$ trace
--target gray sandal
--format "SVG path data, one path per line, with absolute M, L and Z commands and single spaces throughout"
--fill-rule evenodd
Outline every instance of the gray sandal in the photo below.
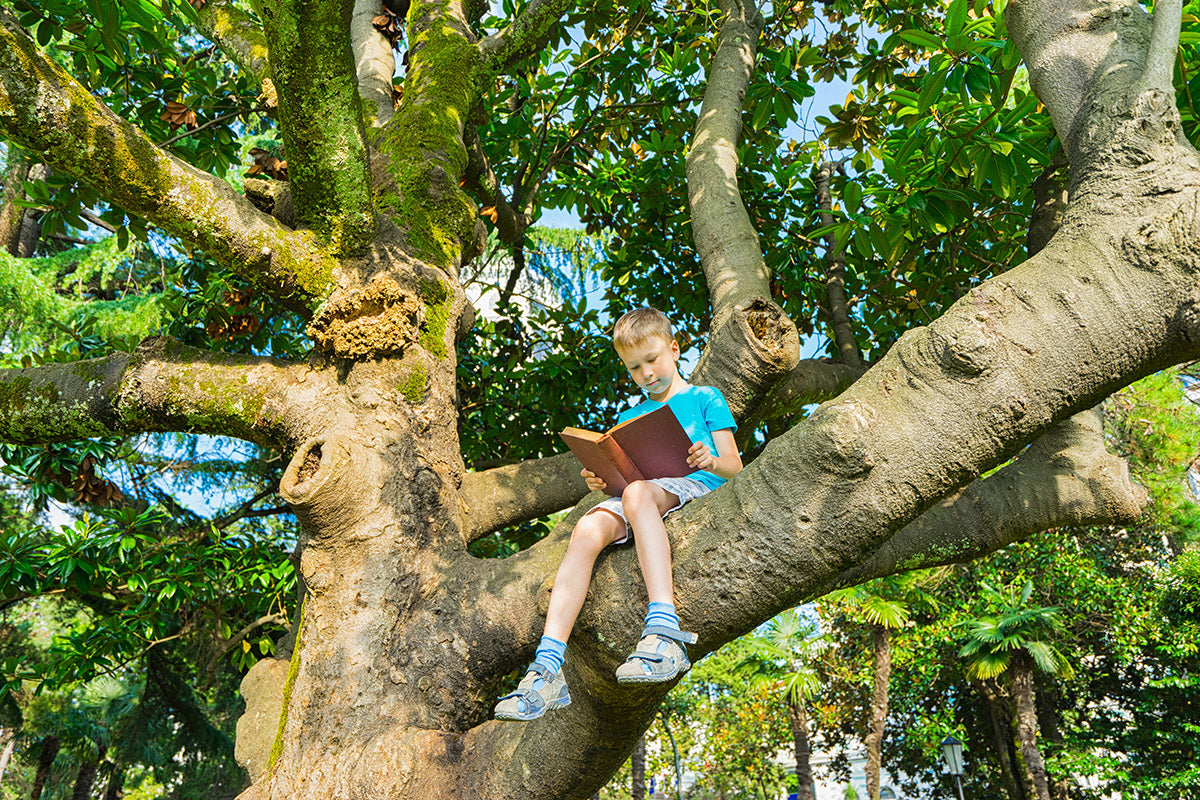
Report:
M 570 704 L 571 700 L 567 686 L 561 672 L 551 672 L 535 662 L 530 665 L 517 690 L 500 698 L 494 710 L 495 720 L 526 721 L 540 718 L 546 710 L 564 707 Z M 540 678 L 542 686 L 534 689 L 535 684 Z
M 687 672 L 691 665 L 684 644 L 696 644 L 696 634 L 660 625 L 650 625 L 643 629 L 637 648 L 616 671 L 617 682 L 624 684 L 657 683 L 670 681 Z

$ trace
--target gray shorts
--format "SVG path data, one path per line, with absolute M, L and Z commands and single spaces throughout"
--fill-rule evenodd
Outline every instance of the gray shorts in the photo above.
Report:
M 651 483 L 655 484 L 679 498 L 678 504 L 669 509 L 663 514 L 664 518 L 687 503 L 708 493 L 713 490 L 709 486 L 695 479 L 686 477 L 649 479 Z M 586 513 L 590 514 L 598 510 L 605 510 L 625 521 L 622 497 L 609 497 L 599 503 Z M 611 544 L 621 544 L 629 540 L 632 532 L 631 528 L 626 520 L 626 536 Z

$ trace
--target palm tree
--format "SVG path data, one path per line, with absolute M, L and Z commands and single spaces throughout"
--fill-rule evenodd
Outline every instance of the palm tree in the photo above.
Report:
M 831 601 L 844 605 L 849 615 L 866 623 L 872 637 L 872 690 L 864 745 L 866 750 L 865 776 L 869 800 L 880 800 L 881 752 L 888 707 L 888 696 L 891 668 L 891 632 L 908 625 L 911 606 L 933 611 L 937 602 L 925 588 L 940 575 L 942 571 L 914 571 L 885 577 L 852 587 L 831 592 L 828 597 Z
M 753 671 L 755 680 L 769 681 L 787 705 L 797 767 L 797 800 L 813 800 L 807 702 L 821 685 L 813 664 L 828 645 L 827 640 L 816 635 L 816 625 L 795 609 L 790 609 L 771 619 L 759 634 L 748 636 L 752 649 L 738 669 Z
M 1066 659 L 1049 640 L 1062 631 L 1058 608 L 1030 605 L 1033 583 L 1027 582 L 1018 594 L 1013 583 L 1002 592 L 984 584 L 983 589 L 992 613 L 967 622 L 967 640 L 959 655 L 968 659 L 967 673 L 971 677 L 987 681 L 1007 674 L 1015 706 L 1016 728 L 1021 756 L 1037 800 L 1050 800 L 1050 790 L 1044 760 L 1037 742 L 1037 720 L 1034 690 L 1034 670 L 1039 669 L 1052 676 L 1067 674 L 1070 668 Z

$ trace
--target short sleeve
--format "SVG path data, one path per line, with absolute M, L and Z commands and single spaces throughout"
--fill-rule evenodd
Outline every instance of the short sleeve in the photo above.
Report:
M 721 392 L 714 387 L 701 387 L 701 407 L 706 426 L 709 431 L 728 429 L 736 430 L 737 426 L 730 410 Z

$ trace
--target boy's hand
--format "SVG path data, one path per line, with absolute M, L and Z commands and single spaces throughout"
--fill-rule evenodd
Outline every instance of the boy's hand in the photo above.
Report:
M 605 481 L 600 478 L 594 473 L 585 468 L 581 470 L 581 475 L 586 481 L 590 491 L 601 491 L 605 489 L 607 485 Z
M 710 469 L 714 463 L 714 458 L 708 447 L 703 443 L 697 442 L 690 447 L 687 462 L 692 467 L 702 470 Z

